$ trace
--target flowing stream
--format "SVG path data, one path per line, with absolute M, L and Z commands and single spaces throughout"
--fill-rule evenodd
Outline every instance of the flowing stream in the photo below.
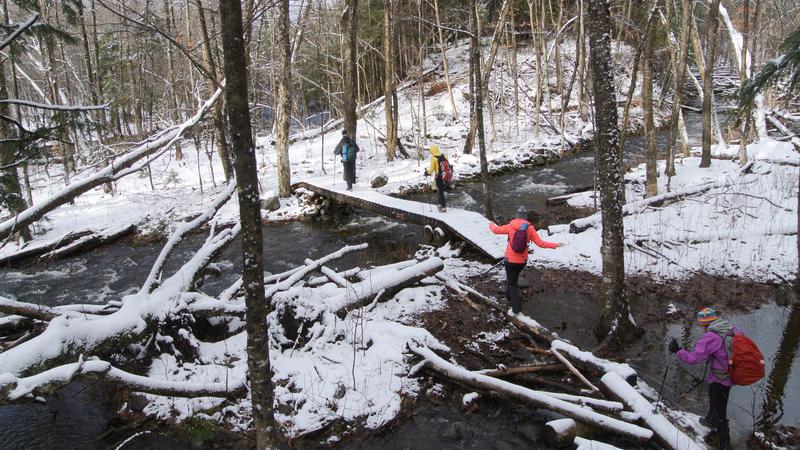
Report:
M 119 243 L 43 266 L 0 271 L 0 293 L 27 302 L 55 305 L 74 303 L 102 303 L 139 289 L 162 245 L 158 244 L 134 245 Z M 452 407 L 423 401 L 412 407 L 411 418 L 389 431 L 346 446 L 354 448 L 544 448 L 539 439 L 540 425 L 549 415 L 513 405 L 488 401 L 475 413 L 465 416 Z M 335 222 L 294 222 L 264 227 L 265 270 L 275 274 L 303 263 L 304 258 L 324 255 L 349 244 L 369 242 L 369 251 L 348 255 L 332 264 L 334 268 L 384 264 L 410 255 L 421 242 L 421 227 L 355 211 L 347 220 Z M 796 356 L 800 331 L 800 305 L 793 310 L 771 303 L 751 312 L 732 317 L 734 323 L 746 329 L 760 331 L 756 340 L 768 361 L 768 369 L 777 368 L 766 380 L 752 387 L 733 389 L 729 411 L 734 438 L 741 442 L 763 410 L 778 423 L 796 425 L 800 420 L 800 361 Z M 115 413 L 106 403 L 102 387 L 89 383 L 72 383 L 45 404 L 0 405 L 0 449 L 103 448 L 112 444 L 100 438 Z M 588 153 L 540 167 L 530 168 L 497 176 L 492 181 L 494 213 L 510 218 L 519 205 L 526 205 L 529 211 L 546 212 L 545 199 L 592 184 L 593 155 Z M 699 370 L 680 370 L 668 363 L 672 358 L 662 349 L 664 340 L 684 332 L 677 324 L 650 330 L 638 345 L 649 348 L 636 364 L 644 380 L 657 389 L 665 367 L 673 367 L 667 372 L 664 396 L 677 406 L 701 414 L 705 414 L 705 385 L 685 393 Z M 535 318 L 554 328 L 568 321 L 567 337 L 590 347 L 595 343 L 586 340 L 598 307 L 587 298 L 566 292 L 548 292 L 536 299 Z M 233 283 L 241 269 L 239 241 L 227 248 L 216 263 L 221 274 L 207 276 L 201 289 L 213 295 Z M 480 183 L 465 183 L 448 195 L 448 206 L 480 211 L 484 208 Z M 205 233 L 186 237 L 165 269 L 166 275 L 186 261 L 205 238 Z M 168 437 L 151 436 L 128 448 L 196 448 L 197 443 Z M 631 136 L 626 143 L 626 164 L 642 163 L 643 138 Z M 700 136 L 700 116 L 690 112 L 686 118 L 691 136 Z M 563 304 L 570 303 L 571 316 L 565 318 Z M 663 131 L 658 138 L 660 148 L 667 137 Z M 426 193 L 413 198 L 428 202 Z M 684 330 L 696 339 L 697 330 Z

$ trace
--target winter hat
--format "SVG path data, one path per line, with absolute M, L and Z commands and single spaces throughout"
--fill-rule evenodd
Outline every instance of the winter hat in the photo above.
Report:
M 527 219 L 527 212 L 525 206 L 519 206 L 519 207 L 516 212 L 516 218 L 525 219 Z
M 697 317 L 698 322 L 705 325 L 710 323 L 718 319 L 718 316 L 716 311 L 710 308 L 704 308 L 698 312 Z
M 435 153 L 439 151 L 439 146 L 435 144 L 432 144 L 430 147 L 430 151 L 431 153 Z
M 343 129 L 342 131 L 342 135 L 344 136 L 348 134 L 348 133 L 347 129 Z

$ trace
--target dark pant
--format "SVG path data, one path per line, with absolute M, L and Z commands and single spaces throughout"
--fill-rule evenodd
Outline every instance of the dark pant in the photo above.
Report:
M 513 312 L 518 314 L 521 310 L 521 302 L 519 294 L 518 281 L 520 273 L 525 267 L 526 263 L 509 263 L 507 260 L 504 262 L 507 280 L 506 293 L 507 300 L 511 303 Z
M 343 162 L 343 177 L 347 184 L 348 189 L 352 189 L 352 184 L 355 183 L 355 176 L 356 172 L 355 161 L 351 162 Z
M 445 198 L 445 192 L 447 185 L 442 178 L 437 176 L 435 180 L 437 188 L 438 202 L 441 207 L 446 207 Z
M 730 444 L 729 429 L 727 417 L 727 409 L 730 387 L 714 382 L 709 385 L 709 411 L 706 417 L 710 427 L 716 428 L 719 449 L 731 449 Z

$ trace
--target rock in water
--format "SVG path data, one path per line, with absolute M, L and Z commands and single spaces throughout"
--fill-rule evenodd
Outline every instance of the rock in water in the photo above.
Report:
M 261 200 L 261 208 L 268 211 L 274 211 L 280 208 L 280 201 L 278 195 L 273 191 L 267 191 L 264 195 Z
M 376 188 L 384 186 L 388 183 L 388 176 L 384 172 L 378 171 L 372 175 L 370 183 L 372 188 Z

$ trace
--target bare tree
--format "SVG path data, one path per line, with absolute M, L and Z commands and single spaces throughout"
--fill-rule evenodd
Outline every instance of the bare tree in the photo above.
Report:
M 483 187 L 485 216 L 492 222 L 494 219 L 491 198 L 491 190 L 489 184 L 488 164 L 485 145 L 485 138 L 483 118 L 483 93 L 480 56 L 481 50 L 477 11 L 477 0 L 472 0 L 470 6 L 471 43 L 470 48 L 472 62 L 475 93 L 473 100 L 474 104 L 475 120 L 477 128 L 482 187 Z
M 681 0 L 682 9 L 681 18 L 681 26 L 680 39 L 678 43 L 676 62 L 676 67 L 673 74 L 674 82 L 673 89 L 674 93 L 673 104 L 670 123 L 670 132 L 666 146 L 667 157 L 667 161 L 665 169 L 665 174 L 670 177 L 675 175 L 675 168 L 674 159 L 675 152 L 674 147 L 679 127 L 679 122 L 681 115 L 681 108 L 683 88 L 683 84 L 687 68 L 687 64 L 691 23 L 691 17 L 693 10 L 693 0 Z
M 344 69 L 343 72 L 343 86 L 342 101 L 344 113 L 344 127 L 353 139 L 355 139 L 357 130 L 356 97 L 358 87 L 357 54 L 358 0 L 345 0 L 345 9 L 341 17 L 341 27 L 344 38 L 344 53 L 342 56 Z
M 238 196 L 242 234 L 243 286 L 245 297 L 248 365 L 254 424 L 256 431 L 256 448 L 261 449 L 271 448 L 275 442 L 276 428 L 274 424 L 272 374 L 269 356 L 268 324 L 267 319 L 268 309 L 264 290 L 262 229 L 255 152 L 252 139 L 248 98 L 247 68 L 244 45 L 241 4 L 241 0 L 220 0 L 220 12 L 224 61 L 226 110 L 231 131 L 232 149 L 235 155 L 234 164 L 238 186 Z
M 604 303 L 604 309 L 599 323 L 595 328 L 595 334 L 609 344 L 627 342 L 636 334 L 636 326 L 632 319 L 626 290 L 624 266 L 624 232 L 622 210 L 624 195 L 622 164 L 618 148 L 619 142 L 619 132 L 610 42 L 611 25 L 608 0 L 589 1 L 588 15 L 589 21 L 588 31 L 591 59 L 592 82 L 595 104 L 595 138 L 597 166 L 602 217 L 602 275 L 603 281 L 600 293 Z
M 394 2 L 391 0 L 383 0 L 384 12 L 384 102 L 386 125 L 386 155 L 388 161 L 392 161 L 395 157 L 395 148 L 397 139 L 398 125 L 397 100 L 395 88 L 394 53 L 395 39 L 393 22 Z
M 655 43 L 656 32 L 656 26 L 647 26 L 645 37 L 645 45 L 643 53 L 642 66 L 642 105 L 644 118 L 645 148 L 646 176 L 646 188 L 645 197 L 650 197 L 657 194 L 657 164 L 656 133 L 653 116 L 653 55 Z M 653 17 L 655 12 L 651 11 L 649 14 Z
M 713 74 L 716 45 L 716 37 L 718 25 L 719 0 L 712 0 L 707 22 L 706 27 L 706 45 L 705 72 L 703 80 L 703 120 L 702 149 L 700 167 L 709 167 L 711 164 L 711 146 L 713 105 L 712 101 L 713 93 Z
M 289 0 L 279 0 L 278 5 L 278 27 L 279 73 L 277 91 L 277 109 L 276 142 L 278 188 L 280 197 L 287 197 L 291 195 L 291 172 L 289 156 L 289 135 L 291 119 L 291 53 L 289 7 Z

